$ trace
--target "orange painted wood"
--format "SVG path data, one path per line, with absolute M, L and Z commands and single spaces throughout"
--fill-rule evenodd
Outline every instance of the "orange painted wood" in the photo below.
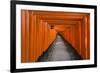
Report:
M 88 14 L 87 19 L 87 59 L 90 59 L 90 16 Z
M 26 39 L 25 43 L 25 47 L 27 50 L 27 60 L 29 63 L 29 11 L 26 11 L 26 24 L 25 28 L 26 26 L 25 32 L 26 36 L 25 34 L 25 41 Z
M 21 30 L 22 28 L 21 33 L 22 33 L 21 36 L 22 41 L 20 42 L 22 42 L 21 45 L 21 52 L 22 50 L 21 55 L 21 61 L 23 62 L 27 62 L 27 58 L 26 60 L 27 57 L 25 45 L 25 20 L 26 22 L 25 17 L 25 13 L 26 15 L 25 11 L 21 11 L 21 17 L 22 19 L 21 20 L 22 22 L 21 25 L 22 23 L 21 28 L 22 26 Z
M 21 24 L 22 28 L 22 31 L 21 29 L 22 35 L 21 34 L 22 38 L 21 36 L 22 39 L 22 55 L 21 53 L 22 57 L 22 62 L 29 62 L 29 51 L 28 53 L 29 49 L 29 15 L 28 11 L 22 11 L 22 26 Z M 24 49 L 25 49 L 25 50 L 24 51 Z
M 82 19 L 84 15 L 87 15 L 84 13 L 77 13 L 73 12 L 75 13 L 71 12 L 54 12 L 50 11 L 52 12 L 47 11 L 49 12 L 43 11 L 35 11 L 35 13 L 37 16 L 38 14 L 40 18 L 43 19 L 65 19 L 78 20 Z
M 21 59 L 22 63 L 27 62 L 33 62 L 37 61 L 37 60 L 43 53 L 44 52 L 47 50 L 51 43 L 55 40 L 57 33 L 60 33 L 64 39 L 70 43 L 76 50 L 84 59 L 89 59 L 90 57 L 90 21 L 89 14 L 85 13 L 66 12 L 54 12 L 38 11 L 26 10 L 22 10 L 21 15 L 21 30 L 22 28 L 21 34 L 22 32 L 21 36 L 22 40 L 21 41 L 22 45 L 21 50 L 22 51 L 21 54 Z M 51 27 L 51 26 L 54 26 L 52 30 Z
M 35 33 L 34 35 L 35 32 L 35 21 L 36 16 L 33 17 L 33 12 L 30 12 L 30 29 L 29 34 L 30 39 L 29 37 L 30 45 L 29 43 L 30 47 L 30 61 L 34 60 L 35 57 L 33 52 L 34 50 L 34 39 L 33 38 L 35 37 Z M 34 25 L 31 25 L 32 24 L 34 24 Z M 34 33 L 32 32 L 34 31 Z
M 79 20 L 75 21 L 77 20 L 73 20 L 67 19 L 69 20 L 65 19 L 58 19 L 60 20 L 56 19 L 52 19 L 54 20 L 48 19 L 45 19 L 44 21 L 49 23 L 47 24 L 52 24 L 53 26 L 53 24 L 57 26 L 62 25 L 62 26 L 70 24 L 71 25 L 73 24 L 77 24 Z
M 82 49 L 81 44 L 82 46 L 81 41 L 82 43 L 82 37 L 81 39 L 82 35 L 81 27 L 82 29 L 81 25 L 82 27 L 81 22 L 79 22 L 79 53 L 81 56 L 82 52 L 81 54 Z
M 88 21 L 89 17 L 87 16 L 84 17 L 85 29 L 85 43 L 86 55 L 85 53 L 86 59 L 89 59 L 89 56 L 90 52 L 89 54 L 90 49 L 89 44 L 90 38 L 88 37 L 90 37 L 89 33 L 90 35 L 89 29 L 90 31 L 89 25 L 90 27 L 89 20 Z

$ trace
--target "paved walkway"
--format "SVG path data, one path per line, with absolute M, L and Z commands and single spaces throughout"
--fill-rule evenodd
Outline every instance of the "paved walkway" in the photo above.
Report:
M 57 37 L 53 43 L 43 55 L 39 58 L 37 62 L 41 62 L 50 61 L 61 61 L 74 60 L 80 60 L 81 58 L 78 54 L 74 49 L 73 47 L 68 44 L 68 43 L 64 41 L 60 35 L 57 35 Z

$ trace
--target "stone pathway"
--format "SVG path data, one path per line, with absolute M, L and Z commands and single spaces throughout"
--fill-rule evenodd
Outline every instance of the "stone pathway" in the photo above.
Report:
M 53 43 L 43 55 L 39 58 L 37 62 L 41 62 L 52 61 L 61 61 L 74 60 L 81 60 L 82 59 L 79 54 L 75 51 L 73 47 L 68 44 L 70 43 L 65 42 L 61 36 L 59 35 L 57 35 L 57 37 Z

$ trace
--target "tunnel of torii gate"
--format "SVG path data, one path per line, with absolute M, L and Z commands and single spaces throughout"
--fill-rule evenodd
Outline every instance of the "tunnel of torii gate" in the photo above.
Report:
M 90 15 L 87 13 L 65 12 L 58 12 L 46 11 L 42 11 L 26 10 L 22 10 L 21 13 L 21 43 L 21 61 L 22 63 L 27 62 L 36 62 L 39 58 L 48 48 L 53 43 L 56 38 L 57 34 L 59 33 L 61 37 L 63 37 L 64 40 L 71 44 L 71 45 L 78 53 L 83 59 L 90 59 Z

